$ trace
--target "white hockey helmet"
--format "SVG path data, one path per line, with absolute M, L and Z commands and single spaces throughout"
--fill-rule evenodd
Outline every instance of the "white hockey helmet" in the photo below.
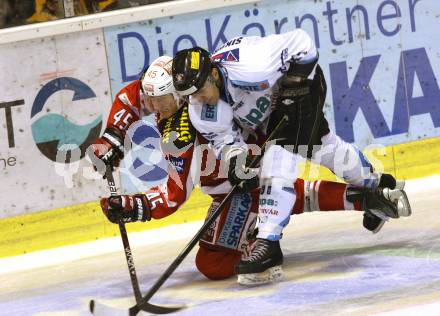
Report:
M 141 78 L 141 89 L 144 94 L 151 97 L 161 96 L 169 94 L 176 94 L 173 84 L 172 73 L 172 64 L 173 58 L 169 56 L 161 56 L 154 60 L 152 63 L 144 73 Z

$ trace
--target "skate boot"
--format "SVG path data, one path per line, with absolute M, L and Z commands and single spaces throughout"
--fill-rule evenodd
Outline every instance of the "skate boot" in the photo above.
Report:
M 382 228 L 386 221 L 388 221 L 388 218 L 384 219 L 375 215 L 372 213 L 368 212 L 364 212 L 363 217 L 363 226 L 374 234 L 378 233 Z
M 405 191 L 397 189 L 393 190 L 387 188 L 382 189 L 376 189 L 376 195 L 379 196 L 372 199 L 377 199 L 382 201 L 378 203 L 376 202 L 366 204 L 373 204 L 365 211 L 363 221 L 363 226 L 374 233 L 374 234 L 380 231 L 385 222 L 392 218 L 407 217 L 411 215 L 412 211 Z M 386 203 L 391 202 L 392 204 Z
M 278 281 L 282 279 L 283 275 L 282 267 L 281 266 L 283 262 L 283 255 L 281 250 L 279 241 L 273 241 L 257 238 L 253 245 L 250 256 L 246 258 L 242 258 L 239 263 L 235 267 L 235 271 L 238 276 L 238 283 L 242 285 L 250 286 L 263 284 Z
M 378 233 L 380 231 L 384 224 L 389 218 L 386 216 L 378 216 L 371 212 L 364 212 L 363 225 L 366 229 L 370 231 L 374 234 Z M 381 174 L 379 183 L 377 188 L 380 189 L 403 190 L 405 185 L 405 180 L 396 180 L 393 175 L 384 173 L 385 174 Z M 406 194 L 403 191 L 407 202 Z
M 362 209 L 364 211 L 363 226 L 368 230 L 374 233 L 379 232 L 383 226 L 385 222 L 392 218 L 406 217 L 411 215 L 411 208 L 406 194 L 403 190 L 404 185 L 404 181 L 397 181 L 390 175 L 383 174 L 381 180 L 381 185 L 387 185 L 397 188 L 395 189 L 381 186 L 375 190 L 363 188 L 347 188 L 347 200 L 354 202 L 355 201 L 360 201 Z M 384 178 L 390 181 L 383 181 Z

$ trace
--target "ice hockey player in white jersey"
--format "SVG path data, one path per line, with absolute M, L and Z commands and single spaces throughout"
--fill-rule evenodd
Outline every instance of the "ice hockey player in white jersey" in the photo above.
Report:
M 228 180 L 233 184 L 240 184 L 244 191 L 249 191 L 260 185 L 261 189 L 258 220 L 258 234 L 251 256 L 240 261 L 236 268 L 240 284 L 252 284 L 256 274 L 266 273 L 268 282 L 281 277 L 280 269 L 283 259 L 279 241 L 284 227 L 289 223 L 290 210 L 295 202 L 296 193 L 292 184 L 297 178 L 299 162 L 305 158 L 311 158 L 316 162 L 327 167 L 342 179 L 361 188 L 377 190 L 396 188 L 396 181 L 392 175 L 375 172 L 372 166 L 359 150 L 344 141 L 330 130 L 323 113 L 323 109 L 326 92 L 326 82 L 318 62 L 318 53 L 314 43 L 307 33 L 299 28 L 291 32 L 263 37 L 238 37 L 230 40 L 212 54 L 199 47 L 183 50 L 177 53 L 173 61 L 173 80 L 175 88 L 181 95 L 189 95 L 189 115 L 194 126 L 210 143 L 219 158 L 229 162 Z M 251 134 L 260 129 L 268 135 L 285 115 L 290 121 L 277 136 L 277 142 L 266 149 L 259 170 L 248 170 L 248 149 L 243 139 L 243 135 Z M 377 231 L 389 217 L 394 218 L 411 215 L 407 198 L 403 195 L 401 208 L 395 213 L 365 211 L 363 224 L 368 230 Z

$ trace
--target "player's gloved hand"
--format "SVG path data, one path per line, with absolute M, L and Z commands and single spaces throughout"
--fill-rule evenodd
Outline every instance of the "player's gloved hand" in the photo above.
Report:
M 307 99 L 310 98 L 312 80 L 308 79 L 309 75 L 311 74 L 317 63 L 317 59 L 312 62 L 304 64 L 293 61 L 291 63 L 288 71 L 279 81 L 279 91 L 275 94 L 277 98 L 275 102 L 276 106 L 286 113 L 294 114 L 295 108 L 294 104 L 301 103 L 307 103 Z
M 279 85 L 280 87 L 276 105 L 282 108 L 287 108 L 291 107 L 295 103 L 301 101 L 304 97 L 309 96 L 311 91 L 310 82 L 312 82 L 305 77 L 290 75 L 284 75 L 280 80 Z
M 239 154 L 230 158 L 229 162 L 228 177 L 229 182 L 233 185 L 238 185 L 239 192 L 249 192 L 259 187 L 258 168 L 248 168 L 249 164 L 250 166 L 251 159 L 245 151 Z
M 116 224 L 121 220 L 124 222 L 136 222 L 141 221 L 143 222 L 151 220 L 151 209 L 150 204 L 147 198 L 144 194 L 137 194 L 132 196 L 128 195 L 119 195 L 111 196 L 107 198 L 102 198 L 100 202 L 102 210 L 105 215 L 109 221 Z
M 123 132 L 116 128 L 107 128 L 104 132 L 102 136 L 92 145 L 93 154 L 106 165 L 110 165 L 112 167 L 119 167 L 120 161 L 124 155 L 123 150 L 124 152 L 124 136 Z M 91 157 L 95 171 L 98 170 L 96 161 L 93 156 Z

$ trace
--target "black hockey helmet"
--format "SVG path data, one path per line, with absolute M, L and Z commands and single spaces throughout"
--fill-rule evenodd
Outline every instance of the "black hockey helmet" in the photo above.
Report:
M 175 88 L 178 93 L 182 95 L 189 95 L 195 93 L 201 88 L 202 88 L 211 70 L 211 61 L 209 52 L 202 48 L 198 47 L 194 47 L 189 49 L 185 49 L 177 52 L 173 60 L 172 70 L 173 82 Z

